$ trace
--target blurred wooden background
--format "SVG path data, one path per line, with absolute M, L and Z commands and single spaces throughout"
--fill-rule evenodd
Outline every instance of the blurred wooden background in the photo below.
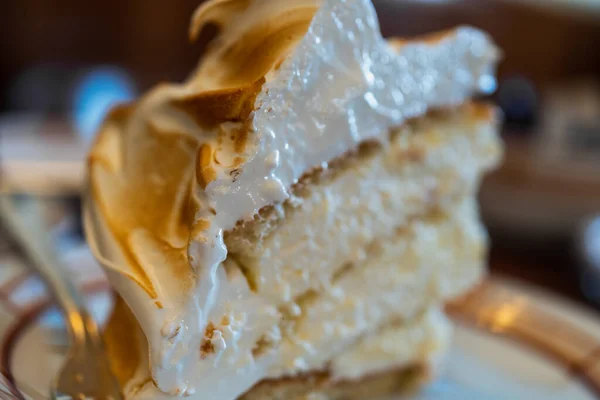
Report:
M 199 0 L 158 1 L 154 0 L 20 0 L 0 2 L 0 49 L 2 60 L 0 64 L 0 110 L 9 107 L 6 94 L 12 83 L 23 69 L 43 63 L 54 63 L 70 66 L 75 65 L 114 64 L 130 70 L 142 90 L 160 80 L 181 80 L 197 61 L 200 48 L 189 44 L 187 37 L 188 21 Z M 591 17 L 540 10 L 514 2 L 498 0 L 417 1 L 413 0 L 375 0 L 385 35 L 412 35 L 462 24 L 468 24 L 483 28 L 490 32 L 505 52 L 505 61 L 501 66 L 500 77 L 519 73 L 533 80 L 540 88 L 550 82 L 575 74 L 589 74 L 600 75 L 600 21 Z

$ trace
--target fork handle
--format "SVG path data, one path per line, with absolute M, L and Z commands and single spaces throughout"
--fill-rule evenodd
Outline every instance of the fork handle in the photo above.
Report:
M 8 194 L 1 194 L 0 199 L 0 217 L 27 257 L 30 265 L 44 281 L 63 312 L 72 341 L 84 342 L 94 336 L 87 335 L 85 327 L 97 331 L 97 326 L 86 310 L 82 297 L 71 278 L 61 266 L 48 234 L 44 234 L 46 230 L 42 223 L 42 218 L 36 200 L 26 195 L 21 201 L 21 211 L 19 212 Z M 18 218 L 19 214 L 24 218 Z

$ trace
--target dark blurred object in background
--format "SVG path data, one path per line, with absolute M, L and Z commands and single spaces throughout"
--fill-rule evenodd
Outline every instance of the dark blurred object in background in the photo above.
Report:
M 600 306 L 600 213 L 588 218 L 581 226 L 577 235 L 575 251 L 577 252 L 580 269 L 579 274 L 581 287 L 586 297 Z
M 34 110 L 46 114 L 58 114 L 65 113 L 71 85 L 70 79 L 71 71 L 57 64 L 48 63 L 46 64 L 39 64 L 28 67 L 17 73 L 11 80 L 6 83 L 7 90 L 4 92 L 6 97 L 5 102 L 7 110 Z
M 504 113 L 504 121 L 506 128 L 514 131 L 531 129 L 537 121 L 538 114 L 539 110 L 538 97 L 534 84 L 529 80 L 521 76 L 505 78 L 500 86 L 496 97 L 499 105 Z

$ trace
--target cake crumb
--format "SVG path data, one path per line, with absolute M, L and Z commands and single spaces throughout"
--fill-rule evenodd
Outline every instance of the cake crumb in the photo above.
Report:
M 210 355 L 215 353 L 215 349 L 210 339 L 212 339 L 215 330 L 215 326 L 210 321 L 205 330 L 204 339 L 203 339 L 200 347 L 201 359 L 206 359 Z

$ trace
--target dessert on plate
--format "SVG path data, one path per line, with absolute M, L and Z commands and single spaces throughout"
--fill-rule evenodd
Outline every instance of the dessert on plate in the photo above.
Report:
M 209 400 L 299 399 L 364 399 L 400 392 L 433 377 L 449 343 L 451 327 L 443 312 L 444 302 L 476 285 L 484 273 L 487 237 L 479 219 L 475 195 L 482 175 L 500 162 L 501 150 L 494 107 L 471 100 L 477 94 L 490 92 L 495 86 L 494 69 L 500 54 L 486 33 L 467 27 L 411 40 L 382 39 L 375 10 L 369 0 L 212 0 L 200 6 L 193 17 L 190 32 L 193 39 L 211 24 L 218 30 L 195 71 L 183 84 L 161 84 L 136 102 L 113 109 L 103 125 L 90 154 L 85 221 L 89 243 L 119 297 L 106 333 L 107 349 L 127 399 L 168 399 L 179 396 Z

